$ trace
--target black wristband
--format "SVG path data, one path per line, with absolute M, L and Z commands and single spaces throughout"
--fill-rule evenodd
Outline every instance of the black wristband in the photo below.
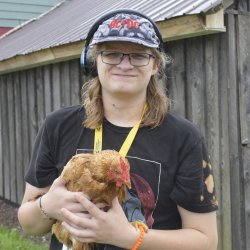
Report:
M 40 197 L 39 198 L 39 206 L 41 213 L 42 214 L 44 218 L 46 218 L 50 220 L 52 220 L 54 219 L 50 218 L 46 211 L 43 209 L 41 201 L 43 196 L 42 196 Z

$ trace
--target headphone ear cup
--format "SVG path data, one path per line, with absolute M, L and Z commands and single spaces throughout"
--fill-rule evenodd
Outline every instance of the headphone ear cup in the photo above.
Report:
M 89 48 L 88 46 L 84 48 L 81 54 L 80 61 L 81 70 L 84 75 L 90 77 L 96 77 L 97 75 L 97 70 L 94 62 L 91 56 L 90 57 Z

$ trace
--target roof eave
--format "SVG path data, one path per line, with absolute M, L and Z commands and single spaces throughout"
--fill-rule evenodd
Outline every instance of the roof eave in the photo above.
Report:
M 53 63 L 79 58 L 79 56 L 83 47 L 84 41 L 78 41 L 71 43 L 62 45 L 41 50 L 37 51 L 24 55 L 18 55 L 14 57 L 4 60 L 0 62 L 0 75 L 16 71 L 24 70 Z
M 217 33 L 226 31 L 224 24 L 224 10 L 222 9 L 217 12 L 209 14 L 210 15 L 198 14 L 188 15 L 179 17 L 175 17 L 165 21 L 158 22 L 157 24 L 162 34 L 164 41 L 170 41 L 199 36 Z
M 161 32 L 164 41 L 169 41 L 210 34 L 227 31 L 224 25 L 224 10 L 222 9 L 217 12 L 208 15 L 200 14 L 196 14 L 177 17 L 172 18 L 164 21 L 156 22 Z M 4 60 L 0 62 L 0 75 L 3 74 L 10 73 L 10 72 L 23 70 L 48 64 L 72 59 L 79 58 L 83 47 L 83 41 L 79 41 L 68 44 L 66 44 L 38 51 L 24 55 L 18 55 L 14 57 Z

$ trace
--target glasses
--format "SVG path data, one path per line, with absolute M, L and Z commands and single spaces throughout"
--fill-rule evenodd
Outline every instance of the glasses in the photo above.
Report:
M 147 66 L 149 63 L 151 57 L 154 58 L 156 57 L 152 55 L 147 53 L 125 53 L 109 51 L 97 51 L 97 53 L 101 54 L 101 58 L 103 63 L 111 65 L 118 65 L 121 63 L 125 56 L 128 56 L 130 64 L 133 66 L 141 67 L 143 66 Z

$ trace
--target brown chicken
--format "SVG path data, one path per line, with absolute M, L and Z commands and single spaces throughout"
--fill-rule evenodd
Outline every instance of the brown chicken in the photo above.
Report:
M 65 182 L 68 190 L 77 192 L 81 191 L 88 195 L 93 203 L 104 203 L 110 206 L 115 196 L 117 196 L 120 203 L 125 201 L 127 192 L 127 188 L 131 188 L 130 177 L 130 166 L 128 161 L 117 152 L 112 150 L 105 150 L 96 154 L 79 154 L 74 156 L 66 165 L 61 175 Z M 62 227 L 61 222 L 57 221 L 52 228 L 52 233 L 54 233 L 58 240 L 73 250 L 88 250 L 93 249 L 93 243 L 81 243 L 72 238 L 69 232 Z

